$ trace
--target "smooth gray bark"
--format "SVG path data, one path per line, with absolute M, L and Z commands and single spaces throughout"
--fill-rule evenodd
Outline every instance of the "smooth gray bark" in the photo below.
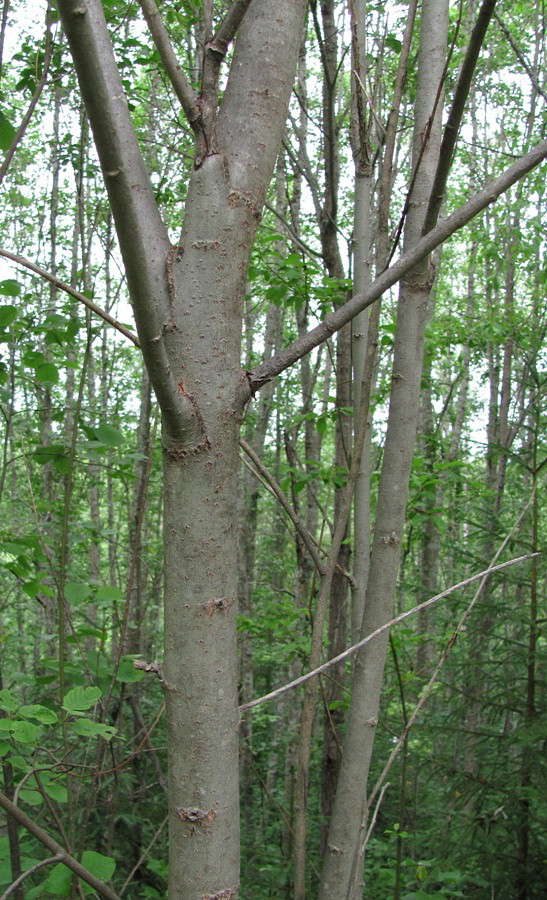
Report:
M 99 0 L 58 0 L 102 166 L 125 265 L 142 351 L 162 413 L 164 458 L 165 635 L 164 680 L 168 727 L 170 851 L 169 896 L 173 900 L 237 896 L 239 880 L 238 736 L 236 629 L 237 557 L 235 539 L 239 423 L 250 388 L 240 366 L 241 321 L 249 255 L 282 136 L 300 46 L 305 0 L 280 0 L 273 5 L 251 0 L 237 36 L 226 89 L 217 114 L 215 69 L 206 43 L 204 70 L 209 76 L 203 92 L 203 138 L 188 189 L 183 229 L 178 246 L 172 249 L 155 201 L 132 126 Z

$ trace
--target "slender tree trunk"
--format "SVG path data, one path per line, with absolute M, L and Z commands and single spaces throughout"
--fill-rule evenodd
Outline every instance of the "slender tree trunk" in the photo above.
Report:
M 260 482 L 246 467 L 240 471 L 240 489 L 238 501 L 238 606 L 240 615 L 250 619 L 253 613 L 253 592 L 259 492 L 261 488 Z M 255 781 L 252 744 L 252 716 L 246 715 L 241 723 L 240 776 L 241 782 L 243 865 L 248 885 L 254 883 L 258 858 L 256 816 L 253 806 L 253 785 Z M 248 429 L 247 438 L 259 457 L 262 453 L 267 430 L 271 415 L 275 385 L 271 384 L 266 392 L 261 392 L 257 405 L 253 427 Z M 254 679 L 253 664 L 253 635 L 243 632 L 239 635 L 239 666 L 240 702 L 245 703 L 252 699 Z M 268 358 L 279 348 L 281 327 L 281 309 L 270 303 L 266 314 L 264 358 Z
M 390 404 L 362 632 L 363 637 L 390 619 L 397 576 L 411 462 L 415 438 L 419 401 L 424 335 L 431 276 L 426 260 L 403 280 L 398 308 Z M 347 730 L 333 815 L 331 820 L 320 891 L 321 900 L 352 897 L 353 883 L 360 884 L 359 839 L 364 798 L 377 718 L 388 634 L 384 633 L 360 651 L 356 660 Z M 448 21 L 448 3 L 428 0 L 422 8 L 413 154 L 414 167 L 412 197 L 405 232 L 405 251 L 420 238 L 438 157 L 440 140 L 442 81 L 446 54 L 446 40 Z
M 362 6 L 351 0 L 354 70 L 354 123 L 352 144 L 356 173 L 354 208 L 354 290 L 359 291 L 370 283 L 372 263 L 371 218 L 372 162 L 369 132 L 371 128 L 367 112 L 363 86 L 366 81 L 366 23 Z M 392 189 L 394 157 L 400 109 L 416 13 L 417 0 L 410 0 L 385 138 L 385 148 L 381 167 L 378 191 L 378 216 L 376 240 L 376 272 L 380 273 L 387 267 L 389 250 L 389 212 Z M 351 628 L 351 641 L 356 644 L 361 631 L 370 564 L 370 449 L 371 423 L 370 421 L 363 453 L 362 469 L 356 484 L 354 507 L 354 565 L 353 572 L 355 583 L 352 593 Z M 354 319 L 353 328 L 354 410 L 360 406 L 360 391 L 366 366 L 365 380 L 370 395 L 374 376 L 381 307 L 380 299 L 371 309 L 369 320 L 366 310 Z
M 6 823 L 12 883 L 21 875 L 21 858 L 18 823 L 12 816 L 8 815 Z M 3 760 L 2 764 L 3 782 L 3 788 L 5 795 L 10 801 L 14 800 L 15 788 L 13 774 L 13 768 L 9 758 Z M 15 900 L 24 900 L 24 895 L 22 885 L 14 890 L 12 895 Z M 3 683 L 2 673 L 0 669 L 0 690 L 4 690 Z M 2 709 L 0 712 L 0 719 L 7 718 L 7 713 Z

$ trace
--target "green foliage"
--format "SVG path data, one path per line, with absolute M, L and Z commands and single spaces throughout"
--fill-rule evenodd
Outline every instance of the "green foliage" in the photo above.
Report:
M 109 857 L 104 856 L 94 851 L 83 851 L 81 862 L 83 866 L 96 877 L 106 882 L 110 880 L 116 868 L 116 861 Z M 73 879 L 73 872 L 62 864 L 58 864 L 53 867 L 42 889 L 55 896 L 70 896 Z M 84 896 L 93 896 L 95 892 L 93 888 L 83 883 L 81 888 Z

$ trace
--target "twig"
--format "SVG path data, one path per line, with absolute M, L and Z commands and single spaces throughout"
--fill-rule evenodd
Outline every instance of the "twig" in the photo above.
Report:
M 256 469 L 258 474 L 266 483 L 269 489 L 278 501 L 287 514 L 308 550 L 313 561 L 319 573 L 323 576 L 326 570 L 325 565 L 320 558 L 316 547 L 312 537 L 297 515 L 276 481 L 272 478 L 270 474 L 250 445 L 243 438 L 239 438 L 239 443 L 241 447 L 252 462 Z
M 8 799 L 4 794 L 0 791 L 0 806 L 31 834 L 58 857 L 60 861 L 69 868 L 79 877 L 92 886 L 100 895 L 108 900 L 119 900 L 119 896 L 106 884 L 90 872 L 35 822 L 31 819 L 17 806 Z
M 492 573 L 503 567 L 528 558 L 537 557 L 539 553 L 532 553 L 524 557 L 512 560 L 504 564 L 494 565 L 526 513 L 533 499 L 533 495 L 504 539 L 493 558 L 491 567 L 474 578 L 482 578 L 480 583 L 472 599 L 463 614 L 441 655 L 432 675 L 405 726 L 365 805 L 361 831 L 364 829 L 368 812 L 378 792 L 418 715 L 429 696 L 440 671 L 465 623 L 481 594 Z M 360 870 L 360 861 L 364 858 L 365 849 L 373 829 L 374 821 L 373 821 L 359 847 L 356 857 L 356 871 Z
M 188 83 L 184 75 L 177 59 L 167 30 L 154 0 L 139 0 L 140 6 L 166 73 L 191 127 L 196 132 L 201 131 L 201 112 L 197 96 L 192 88 Z
M 2 183 L 7 172 L 12 159 L 28 127 L 35 109 L 46 83 L 53 51 L 53 44 L 51 30 L 51 3 L 49 3 L 46 14 L 46 28 L 45 45 L 41 76 L 34 91 L 28 108 L 19 127 L 16 132 L 9 148 L 0 167 L 0 184 Z
M 379 810 L 382 803 L 385 792 L 390 787 L 390 783 L 386 782 L 383 786 L 379 797 L 372 817 L 370 826 L 367 832 L 366 839 L 366 843 L 367 843 L 375 826 Z
M 65 292 L 74 299 L 77 300 L 117 330 L 131 341 L 135 346 L 140 347 L 139 339 L 132 331 L 120 323 L 108 313 L 94 303 L 84 295 L 42 268 L 21 256 L 0 248 L 0 256 L 10 260 L 15 263 L 28 269 Z
M 221 22 L 213 39 L 210 44 L 215 47 L 218 45 L 225 53 L 229 43 L 233 40 L 239 27 L 250 4 L 251 0 L 233 0 L 232 4 Z
M 16 890 L 24 880 L 44 866 L 53 864 L 58 862 L 62 862 L 64 858 L 59 854 L 54 855 L 56 856 L 49 857 L 36 863 L 18 877 L 7 889 L 0 897 L 0 900 L 6 900 L 11 894 L 15 893 Z
M 146 848 L 141 855 L 139 859 L 130 872 L 120 890 L 119 897 L 123 896 L 135 873 L 146 859 L 148 856 L 152 847 L 160 835 L 168 820 L 168 816 L 167 814 Z
M 401 614 L 384 624 L 362 640 L 320 666 L 304 675 L 261 697 L 240 706 L 239 709 L 240 713 L 277 697 L 302 684 L 352 655 L 383 632 L 412 615 L 430 606 L 459 589 L 517 563 L 530 559 L 540 554 L 530 553 L 489 568 L 465 579 L 426 601 Z

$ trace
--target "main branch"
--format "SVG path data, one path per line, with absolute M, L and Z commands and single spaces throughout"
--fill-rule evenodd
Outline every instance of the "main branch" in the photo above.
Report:
M 143 354 L 164 418 L 172 434 L 187 442 L 201 439 L 191 403 L 181 395 L 170 367 L 164 343 L 164 329 L 170 323 L 169 293 L 166 274 L 166 263 L 170 249 L 168 234 L 160 215 L 134 130 L 100 0 L 58 0 L 58 6 L 75 65 L 82 96 L 90 122 L 115 222 Z

